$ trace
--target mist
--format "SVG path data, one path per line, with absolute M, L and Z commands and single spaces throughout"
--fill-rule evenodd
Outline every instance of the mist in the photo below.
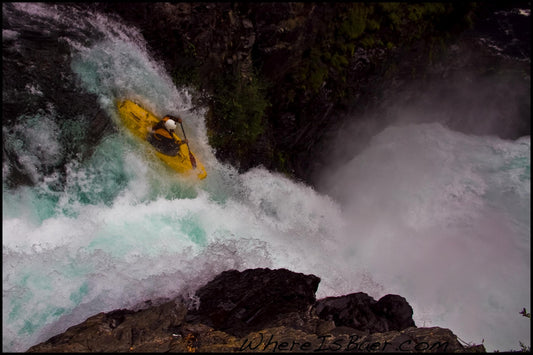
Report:
M 359 266 L 368 270 L 374 281 L 382 286 L 383 294 L 392 293 L 403 295 L 414 309 L 414 320 L 418 326 L 439 326 L 450 329 L 466 342 L 484 343 L 488 351 L 518 349 L 519 342 L 530 343 L 530 321 L 519 314 L 523 307 L 530 308 L 530 135 L 519 138 L 521 132 L 529 132 L 529 118 L 524 122 L 525 113 L 530 116 L 530 90 L 518 72 L 481 77 L 473 73 L 463 72 L 451 75 L 447 80 L 413 83 L 396 94 L 386 97 L 381 107 L 364 115 L 350 117 L 332 141 L 331 148 L 327 152 L 330 162 L 316 178 L 318 190 L 330 196 L 340 204 L 346 227 L 342 238 Z

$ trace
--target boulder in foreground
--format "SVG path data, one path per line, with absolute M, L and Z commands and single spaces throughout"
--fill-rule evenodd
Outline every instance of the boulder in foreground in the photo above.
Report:
M 120 310 L 97 314 L 40 344 L 30 347 L 29 352 L 316 352 L 485 352 L 483 345 L 464 347 L 451 330 L 437 327 L 427 328 L 416 328 L 412 319 L 412 309 L 402 296 L 388 295 L 376 301 L 362 292 L 339 297 L 331 297 L 316 301 L 315 295 L 320 279 L 313 275 L 304 275 L 284 269 L 251 269 L 240 272 L 233 270 L 224 272 L 196 292 L 196 296 L 200 299 L 200 305 L 195 309 L 188 309 L 183 301 L 179 299 L 163 302 L 138 311 Z

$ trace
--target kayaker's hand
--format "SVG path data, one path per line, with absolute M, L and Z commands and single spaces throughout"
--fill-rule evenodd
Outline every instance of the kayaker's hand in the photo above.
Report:
M 176 119 L 178 123 L 182 123 L 182 121 L 181 117 L 177 116 L 179 117 L 176 117 Z
M 182 139 L 182 144 L 188 144 L 188 139 L 184 139 L 183 141 Z

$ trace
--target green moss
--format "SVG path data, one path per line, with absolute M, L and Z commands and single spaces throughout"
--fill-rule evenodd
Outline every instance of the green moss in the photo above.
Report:
M 331 54 L 329 53 L 322 54 L 318 48 L 311 48 L 311 50 L 305 53 L 301 63 L 293 77 L 301 91 L 307 91 L 316 92 L 327 78 L 328 70 L 328 63 L 331 59 Z
M 330 102 L 345 104 L 358 89 L 354 82 L 358 78 L 347 79 L 351 74 L 349 67 L 357 48 L 408 48 L 422 40 L 427 61 L 431 62 L 440 56 L 440 49 L 453 31 L 461 30 L 470 21 L 469 12 L 473 3 L 406 3 L 402 2 L 348 3 L 340 2 L 324 8 L 317 4 L 318 18 L 309 19 L 303 16 L 285 19 L 280 26 L 289 31 L 309 25 L 304 42 L 295 44 L 295 50 L 289 53 L 286 61 L 292 65 L 284 65 L 283 76 L 276 74 L 281 79 L 268 89 L 257 70 L 249 79 L 242 78 L 238 69 L 224 71 L 220 69 L 223 64 L 204 58 L 198 58 L 195 46 L 184 39 L 178 40 L 181 49 L 174 77 L 176 84 L 192 86 L 207 94 L 210 108 L 207 119 L 208 135 L 211 145 L 218 150 L 224 150 L 222 155 L 236 161 L 241 157 L 250 156 L 251 149 L 256 149 L 259 137 L 268 133 L 273 134 L 266 124 L 265 116 L 270 112 L 274 115 L 281 112 L 302 112 L 302 123 L 307 118 L 306 107 L 310 107 L 320 90 L 325 86 Z M 272 150 L 272 161 L 281 171 L 290 165 L 291 156 Z M 386 78 L 394 75 L 398 69 L 395 63 L 387 62 L 387 68 L 377 68 Z M 264 157 L 269 157 L 271 146 L 267 143 L 260 148 Z M 421 74 L 413 70 L 412 75 L 416 76 Z M 258 63 L 262 58 L 255 58 Z
M 380 23 L 375 19 L 370 19 L 369 15 L 373 13 L 373 5 L 359 3 L 342 5 L 336 16 L 336 21 L 329 21 L 323 26 L 316 26 L 320 29 L 316 34 L 317 40 L 308 50 L 304 52 L 294 73 L 289 74 L 299 91 L 288 96 L 287 103 L 298 102 L 304 102 L 313 97 L 324 84 L 332 79 L 332 70 L 335 74 L 334 80 L 347 81 L 345 72 L 354 53 L 358 42 L 366 31 L 374 31 L 380 29 Z
M 382 2 L 378 3 L 378 5 L 381 9 L 388 13 L 394 13 L 398 10 L 401 5 L 401 3 L 397 2 Z
M 231 148 L 238 156 L 242 156 L 247 149 L 256 142 L 259 136 L 265 132 L 264 118 L 266 109 L 271 105 L 265 96 L 266 84 L 253 75 L 249 80 L 241 77 L 236 77 L 229 73 L 221 73 L 216 80 L 215 88 L 210 105 L 211 111 L 209 118 L 210 129 L 209 134 L 210 144 L 216 149 Z
M 380 29 L 380 23 L 378 20 L 370 19 L 368 19 L 366 27 L 367 27 L 369 31 L 376 31 Z
M 372 35 L 368 36 L 365 36 L 360 42 L 362 46 L 366 48 L 370 48 L 378 46 L 383 46 L 383 42 L 379 39 Z
M 179 86 L 188 86 L 196 88 L 204 86 L 202 68 L 200 64 L 202 62 L 198 57 L 194 44 L 184 39 L 180 47 L 180 55 L 176 61 L 176 64 L 172 73 L 173 81 Z
M 331 59 L 331 64 L 333 68 L 339 71 L 343 70 L 348 64 L 349 62 L 347 57 L 336 53 Z
M 280 151 L 278 150 L 272 153 L 272 161 L 274 162 L 274 166 L 277 172 L 279 172 L 283 174 L 289 178 L 294 177 L 291 171 L 290 154 L 284 151 Z
M 341 17 L 341 21 L 339 27 L 339 34 L 345 39 L 350 41 L 356 39 L 363 34 L 367 26 L 367 16 L 371 8 L 364 4 L 354 4 L 354 6 L 348 9 L 348 11 Z

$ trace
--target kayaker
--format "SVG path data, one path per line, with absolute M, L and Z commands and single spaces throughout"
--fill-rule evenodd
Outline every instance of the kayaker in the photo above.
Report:
M 148 141 L 157 149 L 162 153 L 168 155 L 174 156 L 178 154 L 180 150 L 180 145 L 188 143 L 187 139 L 182 140 L 178 141 L 174 138 L 173 133 L 177 126 L 176 121 L 181 124 L 182 120 L 179 116 L 175 117 L 170 115 L 166 115 L 163 119 L 154 125 L 151 129 L 149 133 Z

